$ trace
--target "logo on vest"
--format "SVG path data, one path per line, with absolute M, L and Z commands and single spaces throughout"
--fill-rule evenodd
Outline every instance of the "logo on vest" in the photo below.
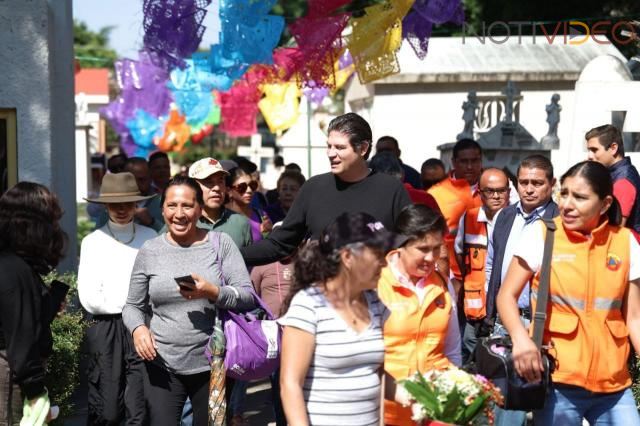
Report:
M 574 262 L 576 258 L 576 254 L 572 253 L 554 253 L 552 257 L 552 261 L 555 262 Z
M 616 255 L 611 253 L 608 253 L 607 258 L 606 265 L 609 270 L 613 271 L 617 271 L 620 267 L 621 263 L 621 259 Z

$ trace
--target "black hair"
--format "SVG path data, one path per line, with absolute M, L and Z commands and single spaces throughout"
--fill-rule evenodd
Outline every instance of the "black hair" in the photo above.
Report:
M 398 179 L 402 181 L 404 174 L 404 170 L 397 156 L 388 151 L 382 151 L 376 153 L 369 162 L 369 166 L 374 172 L 386 174 Z
M 118 173 L 124 171 L 124 166 L 126 162 L 127 158 L 126 154 L 121 153 L 110 156 L 107 162 L 107 166 L 108 170 L 112 173 Z M 120 159 L 123 163 L 120 165 L 117 164 Z
M 434 168 L 439 167 L 446 171 L 446 168 L 444 164 L 440 159 L 434 158 L 430 158 L 423 162 L 421 169 L 422 170 L 429 168 Z
M 227 187 L 231 187 L 238 178 L 245 176 L 251 176 L 251 172 L 249 172 L 244 168 L 240 166 L 236 167 L 232 167 L 228 172 L 229 174 L 225 177 Z
M 187 186 L 194 190 L 196 197 L 197 203 L 201 206 L 205 205 L 203 196 L 203 192 L 198 182 L 194 179 L 186 176 L 181 175 L 177 175 L 172 178 L 164 189 L 161 196 L 161 206 L 164 206 L 164 204 L 167 192 L 172 186 Z
M 562 185 L 567 177 L 583 177 L 601 201 L 608 196 L 611 196 L 613 199 L 612 203 L 607 212 L 610 225 L 619 226 L 621 223 L 622 217 L 620 205 L 613 194 L 613 182 L 607 167 L 595 161 L 584 161 L 574 165 L 566 172 L 562 176 L 560 181 Z
M 56 196 L 44 186 L 36 183 L 28 182 L 20 182 L 0 196 L 0 249 L 11 251 L 20 257 L 36 271 L 40 274 L 45 274 L 51 271 L 63 257 L 68 238 L 66 234 L 60 227 L 59 222 L 63 213 Z
M 432 232 L 439 232 L 444 235 L 447 230 L 446 222 L 443 216 L 436 211 L 424 205 L 419 204 L 413 205 L 413 204 L 404 207 L 400 212 L 396 221 L 396 232 L 408 237 L 407 243 L 424 238 L 425 235 Z
M 548 181 L 551 182 L 554 177 L 554 171 L 553 166 L 550 160 L 546 156 L 539 154 L 535 154 L 525 157 L 518 167 L 516 174 L 519 175 L 521 168 L 535 168 L 543 170 Z
M 453 159 L 457 159 L 460 152 L 465 150 L 474 149 L 478 151 L 481 157 L 482 155 L 482 149 L 478 142 L 472 139 L 461 139 L 454 144 L 453 151 Z
M 237 167 L 241 168 L 245 173 L 249 174 L 254 173 L 258 169 L 257 165 L 246 158 L 241 156 L 237 156 L 232 158 L 232 162 L 233 160 L 237 165 Z
M 300 173 L 292 170 L 284 170 L 280 175 L 277 181 L 277 185 L 276 188 L 279 189 L 280 185 L 283 180 L 288 179 L 295 181 L 301 188 L 303 184 L 304 184 L 306 180 L 304 176 Z
M 396 150 L 399 150 L 399 144 L 397 139 L 391 136 L 386 135 L 379 138 L 376 143 L 376 149 L 377 151 L 377 146 L 378 144 L 387 142 L 393 144 Z
M 367 150 L 364 157 L 365 161 L 369 157 L 372 147 L 372 133 L 371 128 L 367 121 L 359 115 L 351 112 L 334 118 L 329 124 L 327 133 L 329 134 L 334 131 L 344 134 L 349 138 L 349 142 L 354 150 L 361 150 L 364 143 L 368 144 Z
M 284 160 L 282 156 L 279 155 L 275 155 L 273 159 L 273 163 L 275 167 L 284 167 Z
M 156 151 L 150 155 L 148 161 L 149 166 L 151 163 L 157 159 L 163 158 L 168 160 L 169 158 L 167 154 L 165 152 L 161 151 Z
M 249 174 L 249 175 L 259 170 L 256 164 L 248 160 L 243 162 L 239 163 L 238 167 L 242 169 L 245 173 Z
M 296 163 L 292 162 L 285 165 L 285 170 L 292 170 L 297 171 L 301 174 L 302 170 L 300 166 Z
M 585 141 L 594 138 L 598 138 L 598 142 L 606 149 L 609 149 L 612 144 L 616 143 L 618 148 L 616 154 L 617 157 L 624 157 L 625 153 L 623 140 L 621 131 L 616 127 L 610 124 L 603 125 L 593 128 L 585 133 Z
M 148 161 L 141 157 L 131 157 L 126 160 L 124 167 L 124 170 L 127 171 L 129 170 L 131 166 L 139 165 L 143 164 L 147 166 L 148 166 Z
M 328 280 L 337 276 L 340 270 L 341 261 L 340 252 L 336 251 L 328 256 L 320 251 L 319 242 L 315 240 L 306 243 L 297 253 L 294 263 L 294 272 L 290 289 L 288 294 L 284 301 L 281 311 L 284 315 L 288 309 L 292 298 L 300 291 L 317 284 L 326 282 Z

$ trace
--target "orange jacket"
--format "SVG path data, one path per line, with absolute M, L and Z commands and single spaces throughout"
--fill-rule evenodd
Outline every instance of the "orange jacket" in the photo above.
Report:
M 450 268 L 453 274 L 457 279 L 461 279 L 461 273 L 456 261 L 454 249 L 454 243 L 460 218 L 465 211 L 472 208 L 481 206 L 482 202 L 478 193 L 472 195 L 471 188 L 466 179 L 454 179 L 450 176 L 437 184 L 431 187 L 427 192 L 435 198 L 447 223 L 449 233 L 445 238 L 445 242 L 447 246 L 449 257 Z
M 404 379 L 418 371 L 424 372 L 436 368 L 446 368 L 450 363 L 444 353 L 444 345 L 447 334 L 449 319 L 452 314 L 452 299 L 443 278 L 435 271 L 426 279 L 426 283 L 433 284 L 438 288 L 429 291 L 421 305 L 416 293 L 399 283 L 388 265 L 382 271 L 378 286 L 379 297 L 390 311 L 389 317 L 385 320 L 383 329 L 385 346 L 384 366 L 387 373 L 397 380 Z M 393 401 L 385 400 L 385 425 L 413 425 L 410 409 L 401 406 Z
M 591 239 L 577 232 L 564 230 L 560 218 L 555 218 L 557 228 L 553 250 L 547 323 L 545 325 L 544 341 L 553 345 L 550 353 L 556 358 L 556 369 L 552 376 L 554 382 L 578 386 L 593 392 L 611 393 L 630 387 L 631 381 L 627 365 L 630 348 L 628 338 L 629 334 L 622 311 L 625 295 L 628 288 L 630 231 L 626 228 L 614 227 L 605 222 L 592 232 Z M 539 279 L 539 271 L 532 281 L 532 308 L 535 309 Z
M 486 316 L 486 297 L 485 284 L 486 278 L 485 267 L 487 252 L 487 229 L 486 222 L 479 222 L 478 217 L 481 207 L 476 207 L 467 211 L 465 215 L 464 225 L 464 229 L 458 232 L 464 232 L 463 239 L 463 256 L 465 265 L 464 272 L 464 312 L 466 317 L 470 320 L 480 320 Z

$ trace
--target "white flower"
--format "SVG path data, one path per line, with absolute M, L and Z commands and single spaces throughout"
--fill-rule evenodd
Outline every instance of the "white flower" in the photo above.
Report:
M 404 386 L 398 386 L 397 388 L 396 395 L 396 399 L 402 406 L 406 407 L 410 405 L 413 400 L 413 399 L 412 395 L 408 392 Z
M 412 415 L 411 419 L 414 421 L 420 421 L 424 419 L 425 418 L 424 407 L 420 404 L 416 402 L 416 403 L 412 404 L 411 407 Z

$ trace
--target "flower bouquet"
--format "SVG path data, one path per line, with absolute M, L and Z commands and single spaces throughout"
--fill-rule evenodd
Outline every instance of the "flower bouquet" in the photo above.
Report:
M 408 394 L 406 400 L 410 401 L 412 412 L 412 419 L 419 425 L 452 424 L 456 425 L 493 424 L 493 408 L 495 404 L 502 405 L 503 399 L 498 388 L 484 377 L 479 375 L 472 375 L 454 366 L 444 370 L 432 370 L 424 374 L 417 373 L 413 376 L 399 382 Z

